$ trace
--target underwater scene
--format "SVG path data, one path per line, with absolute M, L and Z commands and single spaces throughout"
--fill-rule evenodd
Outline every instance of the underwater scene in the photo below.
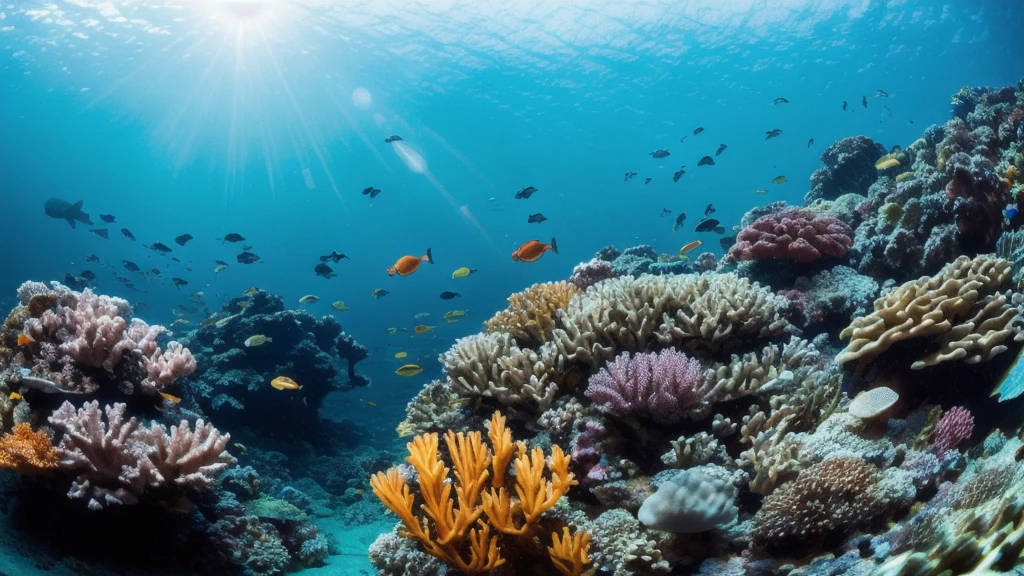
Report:
M 322 576 L 779 576 L 1024 574 L 1024 4 L 1016 0 L 9 0 L 0 3 L 0 222 L 5 238 L 0 279 L 0 576 Z

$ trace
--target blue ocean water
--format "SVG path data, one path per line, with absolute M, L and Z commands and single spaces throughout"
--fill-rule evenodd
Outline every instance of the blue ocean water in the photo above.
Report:
M 320 303 L 301 306 L 316 314 L 333 314 L 371 354 L 361 366 L 374 385 L 329 399 L 324 416 L 350 418 L 388 435 L 423 381 L 442 375 L 436 357 L 457 338 L 477 332 L 510 294 L 536 282 L 563 279 L 604 245 L 648 244 L 668 255 L 697 238 L 719 256 L 718 235 L 693 231 L 709 202 L 727 230 L 752 206 L 778 200 L 800 203 L 823 150 L 841 137 L 864 134 L 887 146 L 908 146 L 928 126 L 950 118 L 949 96 L 963 86 L 1016 85 L 1024 12 L 1016 1 L 582 1 L 533 2 L 228 0 L 109 2 L 75 0 L 64 2 L 15 1 L 0 5 L 0 212 L 6 247 L 0 274 L 0 302 L 9 309 L 23 280 L 57 280 L 90 268 L 98 292 L 128 298 L 146 321 L 171 325 L 172 309 L 200 290 L 213 310 L 253 285 L 282 296 L 295 309 L 302 295 L 318 295 Z M 96 224 L 72 227 L 43 213 L 43 202 L 52 197 L 81 202 Z M 125 259 L 161 273 L 128 290 L 106 265 L 85 262 L 91 253 L 118 270 Z M 560 250 L 531 263 L 513 262 L 509 255 L 528 239 L 553 239 Z M 385 270 L 403 255 L 421 256 L 430 247 L 435 262 L 406 277 L 389 277 Z M 220 241 L 229 232 L 241 233 L 261 260 L 249 266 L 235 262 L 241 246 Z M 332 265 L 338 276 L 328 280 L 313 274 L 320 257 L 336 249 L 351 258 Z M 393 374 L 399 364 L 420 363 L 425 372 L 410 380 Z M 469 311 L 461 322 L 447 324 L 441 317 L 452 308 Z M 723 144 L 728 146 L 711 167 L 696 164 Z M 540 190 L 527 200 L 514 199 L 515 192 L 531 184 Z M 437 327 L 423 335 L 388 328 L 411 329 L 418 323 Z M 143 247 L 155 241 L 174 249 L 165 256 Z M 674 233 L 671 225 L 679 212 L 687 213 L 686 225 Z M 462 265 L 478 270 L 466 279 L 451 278 Z M 359 192 L 370 185 L 383 191 L 373 200 Z M 182 248 L 172 240 L 185 232 L 195 238 Z M 110 229 L 109 240 L 88 232 L 103 225 Z M 116 224 L 102 225 L 99 213 L 116 215 Z M 453 301 L 438 298 L 448 289 L 462 295 Z M 526 223 L 538 211 L 548 218 L 541 224 Z M 129 228 L 139 240 L 123 239 L 119 228 Z M 344 300 L 350 311 L 332 310 L 334 300 Z M 651 158 L 657 148 L 671 151 L 666 159 Z M 380 300 L 370 297 L 380 287 L 391 293 Z M 686 174 L 673 183 L 672 174 L 685 164 Z M 215 274 L 218 258 L 230 266 Z M 177 289 L 170 277 L 189 281 Z

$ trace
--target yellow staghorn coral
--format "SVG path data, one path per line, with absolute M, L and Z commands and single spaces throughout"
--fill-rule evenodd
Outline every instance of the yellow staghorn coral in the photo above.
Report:
M 566 309 L 572 297 L 582 292 L 578 287 L 567 281 L 534 284 L 523 291 L 511 295 L 508 299 L 509 305 L 507 309 L 499 312 L 484 324 L 489 332 L 507 332 L 523 343 L 548 341 L 556 326 L 555 322 L 557 311 Z
M 59 466 L 59 458 L 48 435 L 43 432 L 34 432 L 28 423 L 21 423 L 14 426 L 12 433 L 3 436 L 0 440 L 0 468 L 11 469 L 22 474 L 32 474 L 55 469 Z
M 876 300 L 873 313 L 857 319 L 839 335 L 851 343 L 835 358 L 838 363 L 873 360 L 899 341 L 930 339 L 932 347 L 923 357 L 912 364 L 911 368 L 917 370 L 946 361 L 963 360 L 969 364 L 987 361 L 1007 349 L 1006 343 L 1011 339 L 1018 342 L 1024 340 L 1024 333 L 1021 329 L 1022 318 L 1013 302 L 1013 294 L 998 291 L 1012 275 L 1012 262 L 985 254 L 971 259 L 963 255 L 934 276 L 905 283 L 887 296 Z
M 422 517 L 414 512 L 416 497 L 396 467 L 374 474 L 370 481 L 373 491 L 390 510 L 399 516 L 405 528 L 400 534 L 419 542 L 426 552 L 469 574 L 485 573 L 507 562 L 501 552 L 503 544 L 515 548 L 519 560 L 523 549 L 536 549 L 535 537 L 541 515 L 555 505 L 570 487 L 577 483 L 569 470 L 570 458 L 557 446 L 552 448 L 550 462 L 546 462 L 540 447 L 529 451 L 523 443 L 514 443 L 502 415 L 496 411 L 491 418 L 488 434 L 490 446 L 484 443 L 480 432 L 458 433 L 449 430 L 444 436 L 456 477 L 451 482 L 448 468 L 438 455 L 439 438 L 436 433 L 417 435 L 407 446 L 411 455 L 405 460 L 417 471 Z M 579 533 L 571 537 L 565 527 L 563 540 L 555 538 L 549 552 L 555 567 L 562 574 L 579 575 L 588 561 L 589 535 Z M 514 483 L 517 499 L 513 500 L 505 483 L 510 462 L 516 472 Z M 543 475 L 546 467 L 550 472 L 550 480 Z M 483 491 L 489 479 L 490 491 Z
M 564 528 L 561 539 L 557 532 L 552 534 L 553 545 L 548 548 L 549 554 L 557 570 L 565 576 L 581 576 L 583 572 L 583 567 L 590 562 L 588 554 L 590 545 L 590 535 L 586 533 L 580 533 L 570 536 L 569 528 Z

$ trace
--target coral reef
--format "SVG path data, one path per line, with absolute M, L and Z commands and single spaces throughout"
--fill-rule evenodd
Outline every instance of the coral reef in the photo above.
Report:
M 326 394 L 367 385 L 369 381 L 355 372 L 355 365 L 367 356 L 367 350 L 355 342 L 331 316 L 317 318 L 304 311 L 285 310 L 282 298 L 258 290 L 250 295 L 230 301 L 223 312 L 213 317 L 184 341 L 195 353 L 199 365 L 186 392 L 204 412 L 228 429 L 249 427 L 257 431 L 269 431 L 274 435 L 314 437 L 320 429 L 319 409 Z M 302 386 L 301 390 L 281 391 L 272 389 L 269 382 L 279 376 L 287 376 Z M 267 336 L 268 341 L 258 346 L 246 346 L 246 340 L 255 335 Z M 347 365 L 347 378 L 342 378 L 339 373 L 346 373 L 339 365 L 343 362 Z
M 853 243 L 853 231 L 849 226 L 835 218 L 808 210 L 794 208 L 763 216 L 739 232 L 735 244 L 728 253 L 734 260 L 790 260 L 797 263 L 808 263 L 825 257 L 842 258 Z
M 865 194 L 878 177 L 875 162 L 886 153 L 885 148 L 868 137 L 862 136 L 855 136 L 841 139 L 826 149 L 821 158 L 825 166 L 811 175 L 812 188 L 805 197 L 805 204 L 818 200 L 834 200 L 845 194 Z

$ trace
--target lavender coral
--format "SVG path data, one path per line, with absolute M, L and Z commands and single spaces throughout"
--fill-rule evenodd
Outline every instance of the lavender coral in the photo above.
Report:
M 662 424 L 674 423 L 688 417 L 699 418 L 710 408 L 706 396 L 709 379 L 702 370 L 699 362 L 678 351 L 669 349 L 658 353 L 641 353 L 631 357 L 628 352 L 621 354 L 604 368 L 590 378 L 586 396 L 596 403 L 601 411 L 621 418 L 628 417 L 646 418 Z
M 968 409 L 957 406 L 943 414 L 936 427 L 932 449 L 937 455 L 941 456 L 950 450 L 954 449 L 963 442 L 969 439 L 973 433 L 974 427 L 974 417 Z
M 612 278 L 616 276 L 616 272 L 610 262 L 594 258 L 587 262 L 578 264 L 574 269 L 569 281 L 575 285 L 581 290 L 585 290 L 590 286 L 602 280 Z
M 231 434 L 222 434 L 211 425 L 199 420 L 193 431 L 186 421 L 172 427 L 169 434 L 163 425 L 153 423 L 150 428 L 140 428 L 135 417 L 125 419 L 125 404 L 118 403 L 100 410 L 98 402 L 93 401 L 76 410 L 72 403 L 66 402 L 49 417 L 49 422 L 62 431 L 63 435 L 57 449 L 62 470 L 78 473 L 68 494 L 72 498 L 88 498 L 88 508 L 95 510 L 118 504 L 135 504 L 147 488 L 172 485 L 202 489 L 208 488 L 222 470 L 234 464 L 234 460 L 225 450 Z

